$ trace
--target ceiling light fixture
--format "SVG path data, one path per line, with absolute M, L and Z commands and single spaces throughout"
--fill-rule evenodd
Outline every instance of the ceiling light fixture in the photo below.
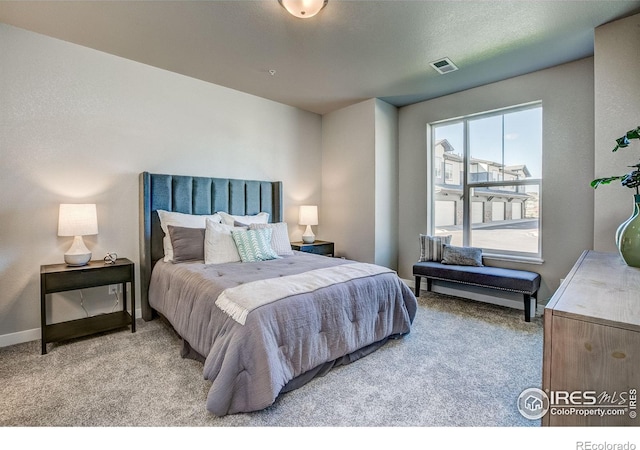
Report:
M 291 14 L 296 17 L 305 19 L 306 18 L 311 18 L 320 12 L 327 4 L 329 0 L 278 0 L 279 3 Z

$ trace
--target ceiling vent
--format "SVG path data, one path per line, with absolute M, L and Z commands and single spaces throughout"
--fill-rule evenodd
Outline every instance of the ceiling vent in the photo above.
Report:
M 446 74 L 458 70 L 458 67 L 448 58 L 443 58 L 436 61 L 431 62 L 430 64 L 435 70 L 441 74 Z

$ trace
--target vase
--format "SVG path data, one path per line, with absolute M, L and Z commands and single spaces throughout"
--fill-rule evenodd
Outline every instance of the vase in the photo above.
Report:
M 624 222 L 620 224 L 616 231 L 615 236 L 615 241 L 616 247 L 619 247 L 620 236 L 623 229 L 626 224 L 636 216 L 640 210 L 638 206 L 638 203 L 634 202 L 633 212 L 632 213 Z
M 633 267 L 640 267 L 640 195 L 636 194 L 634 200 L 636 205 L 634 214 L 625 224 L 621 231 L 618 246 L 619 252 L 622 258 L 627 265 Z

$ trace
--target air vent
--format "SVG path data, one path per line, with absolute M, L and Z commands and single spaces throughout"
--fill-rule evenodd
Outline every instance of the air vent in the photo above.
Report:
M 444 58 L 430 63 L 433 68 L 441 74 L 445 74 L 454 71 L 458 70 L 458 67 L 448 58 Z

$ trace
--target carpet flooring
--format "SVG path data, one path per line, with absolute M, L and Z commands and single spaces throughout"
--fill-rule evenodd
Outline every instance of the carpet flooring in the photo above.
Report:
M 542 319 L 538 317 L 525 324 L 522 311 L 426 292 L 419 300 L 419 308 L 411 333 L 402 339 L 389 342 L 378 351 L 349 365 L 340 367 L 296 390 L 279 397 L 273 405 L 262 411 L 218 418 L 205 411 L 205 401 L 210 383 L 202 377 L 202 363 L 179 357 L 181 342 L 171 329 L 160 320 L 137 322 L 137 333 L 123 330 L 49 346 L 48 355 L 40 355 L 39 340 L 0 349 L 0 426 L 9 427 L 128 427 L 236 427 L 240 426 L 323 427 L 454 427 L 520 427 L 539 426 L 541 422 L 524 419 L 516 409 L 516 399 L 525 388 L 541 386 L 542 338 Z

